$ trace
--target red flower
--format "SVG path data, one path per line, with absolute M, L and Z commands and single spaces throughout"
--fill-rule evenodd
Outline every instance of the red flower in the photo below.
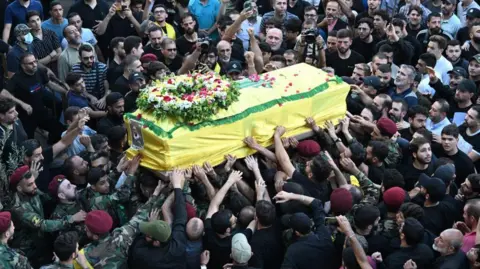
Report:
M 285 89 L 284 92 L 287 92 L 287 89 Z
M 164 96 L 163 99 L 163 101 L 168 102 L 169 102 L 173 99 L 169 96 Z
M 308 88 L 308 92 L 309 91 L 313 88 Z
M 149 127 L 147 125 L 143 125 L 144 130 L 145 129 Z
M 187 97 L 187 101 L 192 102 L 194 97 L 191 95 Z
M 281 107 L 284 105 L 281 103 L 277 104 Z
M 294 76 L 298 76 L 298 74 L 294 74 Z
M 157 92 L 159 90 L 156 88 L 151 91 L 153 92 Z
M 296 93 L 300 93 L 299 89 L 298 91 L 297 89 Z
M 136 118 L 139 120 L 142 118 L 142 114 L 137 114 Z
M 170 79 L 166 82 L 169 84 L 173 84 L 173 79 Z
M 266 87 L 266 84 L 264 83 L 262 83 L 262 87 Z
M 289 84 L 289 86 L 292 86 L 293 85 L 291 81 Z

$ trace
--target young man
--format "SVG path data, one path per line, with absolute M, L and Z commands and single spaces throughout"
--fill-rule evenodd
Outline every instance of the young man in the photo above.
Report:
M 388 113 L 389 114 L 389 118 L 396 123 L 398 131 L 400 132 L 401 130 L 406 129 L 410 127 L 410 124 L 403 119 L 407 116 L 408 106 L 404 99 L 394 99 L 392 102 L 392 106 Z
M 176 28 L 170 24 L 166 22 L 166 20 L 168 16 L 165 5 L 158 4 L 160 5 L 155 5 L 152 9 L 152 11 L 155 23 L 160 28 L 163 33 L 163 35 L 171 39 L 175 40 L 178 36 Z
M 109 63 L 107 71 L 107 80 L 109 84 L 110 85 L 114 85 L 116 78 L 114 78 L 115 72 L 117 68 L 121 65 L 126 56 L 124 45 L 125 38 L 123 37 L 116 37 L 111 40 L 110 45 L 110 49 L 112 50 L 113 54 L 113 60 L 109 62 Z
M 444 32 L 441 28 L 441 20 L 442 16 L 440 13 L 434 12 L 430 14 L 429 14 L 427 18 L 427 29 L 426 29 L 419 31 L 416 37 L 423 46 L 425 52 L 426 51 L 430 40 L 430 37 L 434 35 L 440 35 L 445 38 L 446 41 L 454 39 L 449 33 Z
M 415 105 L 415 106 L 408 108 L 408 112 L 407 114 L 408 118 L 409 128 L 399 130 L 400 136 L 405 139 L 409 141 L 413 139 L 414 134 L 420 129 L 425 127 L 426 122 L 428 115 L 428 110 L 424 107 L 423 106 Z
M 418 33 L 422 30 L 426 28 L 425 27 L 422 22 L 422 17 L 424 17 L 423 10 L 418 6 L 410 6 L 410 7 L 408 11 L 408 22 L 406 27 L 408 34 L 414 38 L 416 38 Z
M 352 43 L 353 33 L 348 29 L 343 29 L 337 32 L 337 53 L 331 53 L 326 56 L 326 60 L 327 66 L 333 67 L 337 76 L 351 76 L 356 63 L 365 63 L 365 58 L 358 53 L 350 49 Z
M 446 58 L 453 66 L 454 67 L 460 67 L 466 70 L 468 69 L 468 61 L 461 56 L 462 51 L 461 48 L 461 43 L 457 40 L 451 40 L 447 42 L 447 47 L 445 51 Z
M 59 42 L 61 43 L 61 42 L 63 38 L 63 29 L 68 25 L 68 21 L 63 16 L 63 8 L 60 2 L 54 1 L 50 3 L 50 11 L 49 11 L 51 18 L 50 18 L 42 23 L 42 27 L 51 31 L 55 32 Z
M 199 38 L 203 38 L 206 37 L 201 35 L 195 30 L 196 22 L 192 14 L 186 12 L 181 19 L 182 23 L 181 25 L 184 31 L 184 35 L 181 36 L 176 39 L 177 50 L 180 55 L 186 55 L 187 53 L 191 53 Z M 243 33 L 246 34 L 248 37 L 248 33 Z
M 27 52 L 31 53 L 33 52 L 32 45 L 33 40 L 33 36 L 30 32 L 30 28 L 25 24 L 18 24 L 15 28 L 14 33 L 15 43 L 12 47 L 8 52 L 7 57 L 7 64 L 8 78 L 11 79 L 15 73 L 19 71 L 20 67 L 20 57 Z
M 405 164 L 399 166 L 399 171 L 403 176 L 405 183 L 405 190 L 408 191 L 412 190 L 415 186 L 418 180 L 419 176 L 423 173 L 430 175 L 434 173 L 434 167 L 432 162 L 432 155 L 431 143 L 426 139 L 422 137 L 419 137 L 412 140 L 409 145 L 409 151 L 411 154 L 411 156 L 406 156 L 407 160 Z
M 373 31 L 373 20 L 369 18 L 363 18 L 358 21 L 358 36 L 353 40 L 351 48 L 355 51 L 364 56 L 365 59 L 371 59 L 374 53 L 374 45 L 379 41 L 374 39 L 372 35 Z M 379 2 L 377 1 L 368 1 L 371 2 Z
M 452 64 L 442 55 L 447 46 L 447 40 L 439 35 L 434 35 L 429 38 L 429 41 L 427 47 L 427 52 L 435 55 L 436 59 L 436 63 L 434 69 L 437 73 L 441 75 L 443 85 L 448 85 L 450 78 L 448 74 L 453 68 Z
M 480 168 L 480 162 L 477 161 L 480 157 L 480 105 L 473 105 L 467 112 L 464 120 L 464 124 L 460 125 L 459 130 L 460 134 L 469 146 L 471 150 L 467 153 L 470 158 L 474 163 L 478 172 Z
M 72 231 L 60 235 L 55 239 L 54 244 L 54 250 L 55 256 L 59 259 L 50 265 L 42 267 L 42 269 L 49 269 L 66 268 L 73 267 L 75 261 L 83 268 L 88 268 L 88 263 L 87 263 L 83 253 L 79 252 L 79 235 Z
M 39 63 L 52 68 L 56 67 L 56 62 L 62 51 L 59 43 L 58 38 L 54 32 L 46 29 L 42 29 L 42 23 L 38 11 L 29 11 L 27 14 L 27 23 L 31 30 L 31 33 L 33 37 L 32 45 L 32 49 L 33 53 L 36 57 L 38 59 Z
M 144 88 L 146 85 L 145 79 L 142 73 L 136 72 L 133 73 L 129 75 L 129 83 L 130 91 L 126 93 L 125 98 L 124 96 L 125 102 L 125 112 L 128 113 L 134 112 L 137 108 L 136 101 L 139 95 L 140 91 L 140 89 Z
M 11 32 L 12 28 L 16 28 L 17 25 L 26 23 L 26 16 L 28 11 L 32 11 L 34 10 L 39 12 L 43 19 L 43 9 L 42 5 L 39 1 L 21 0 L 15 0 L 8 5 L 5 11 L 5 24 L 3 30 L 2 40 L 6 43 L 12 43 L 9 41 L 15 41 L 10 39 Z
M 456 36 L 458 31 L 462 26 L 460 19 L 455 15 L 455 11 L 457 2 L 456 0 L 448 0 L 442 2 L 442 13 L 443 17 L 441 25 L 442 30 L 447 33 L 451 35 L 452 37 Z
M 281 21 L 282 21 L 284 25 L 289 19 L 294 18 L 298 18 L 297 16 L 287 11 L 287 0 L 276 0 L 273 2 L 274 6 L 273 7 L 274 11 L 268 12 L 263 15 L 260 27 L 260 32 L 265 32 L 265 27 L 266 22 L 272 18 L 275 18 Z
M 107 135 L 112 127 L 122 125 L 124 124 L 123 120 L 124 108 L 124 102 L 123 95 L 117 92 L 113 92 L 106 96 L 106 101 L 107 115 L 99 120 L 97 127 L 98 133 Z
M 120 67 L 124 68 L 123 69 L 123 74 L 117 78 L 112 88 L 113 93 L 114 92 L 118 92 L 124 95 L 129 91 L 128 82 L 128 80 L 130 76 L 133 72 L 142 72 L 143 68 L 139 57 L 134 55 L 128 55 L 123 62 L 123 63 Z

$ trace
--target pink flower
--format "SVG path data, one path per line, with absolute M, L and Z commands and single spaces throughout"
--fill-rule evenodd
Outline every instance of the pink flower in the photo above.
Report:
M 168 102 L 169 102 L 173 99 L 169 96 L 164 96 L 163 99 L 163 101 Z
M 288 85 L 291 86 L 293 85 L 291 81 Z
M 195 97 L 191 95 L 187 97 L 187 101 L 192 102 L 194 98 Z

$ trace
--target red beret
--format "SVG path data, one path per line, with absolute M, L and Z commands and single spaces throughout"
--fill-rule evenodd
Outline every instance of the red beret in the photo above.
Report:
M 393 208 L 399 208 L 403 203 L 405 199 L 405 190 L 399 187 L 393 187 L 384 192 L 383 196 L 383 200 L 386 205 Z
M 297 147 L 298 154 L 304 157 L 313 157 L 319 154 L 321 149 L 320 145 L 315 141 L 313 140 L 305 140 L 298 143 Z
M 52 197 L 57 197 L 58 191 L 58 189 L 60 185 L 66 178 L 64 175 L 56 175 L 49 184 L 48 189 L 48 190 Z
M 187 202 L 186 204 L 187 220 L 189 220 L 195 217 L 196 217 L 196 211 L 195 207 L 191 204 Z
M 140 59 L 141 62 L 144 63 L 148 63 L 154 61 L 158 61 L 158 59 L 156 55 L 151 53 L 147 53 L 149 54 L 144 54 Z
M 7 211 L 3 212 L 0 212 L 0 234 L 2 234 L 8 230 L 11 224 L 11 213 Z
M 385 117 L 383 117 L 378 120 L 376 125 L 382 134 L 389 135 L 387 136 L 392 137 L 396 132 L 397 134 L 397 127 L 395 123 L 390 119 Z
M 333 190 L 330 197 L 331 206 L 331 210 L 333 213 L 340 214 L 344 214 L 348 213 L 351 209 L 353 205 L 353 199 L 351 193 L 347 189 L 343 188 L 338 188 Z
M 85 224 L 89 231 L 97 235 L 102 235 L 108 233 L 112 227 L 113 223 L 113 221 L 110 215 L 106 212 L 102 210 L 94 210 L 90 212 L 86 216 L 85 220 Z
M 29 166 L 25 165 L 16 169 L 10 177 L 10 184 L 12 187 L 16 187 L 17 185 L 23 178 L 26 173 L 30 171 Z

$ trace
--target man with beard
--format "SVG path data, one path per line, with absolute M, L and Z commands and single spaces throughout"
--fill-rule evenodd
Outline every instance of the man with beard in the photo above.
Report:
M 392 25 L 394 26 L 395 32 L 399 38 L 403 39 L 407 44 L 410 43 L 410 44 L 414 49 L 414 50 L 411 62 L 416 63 L 421 53 L 422 47 L 422 46 L 415 36 L 412 36 L 408 34 L 407 27 L 407 21 L 404 19 L 396 18 L 392 20 Z
M 477 160 L 480 159 L 480 105 L 473 105 L 467 112 L 465 117 L 464 124 L 459 126 L 459 133 L 468 144 L 468 148 L 471 150 L 467 153 L 474 163 L 478 172 L 480 168 L 480 162 Z
M 379 78 L 381 84 L 379 92 L 383 93 L 387 93 L 393 90 L 395 85 L 394 84 L 394 80 L 392 79 L 392 75 L 391 66 L 388 64 L 380 64 L 374 73 L 372 72 L 375 76 Z
M 452 64 L 454 68 L 456 67 L 460 67 L 464 69 L 468 69 L 468 61 L 462 57 L 461 56 L 462 51 L 461 48 L 461 43 L 457 40 L 451 40 L 447 42 L 447 47 L 445 51 L 446 59 Z
M 396 123 L 397 128 L 399 132 L 410 127 L 410 124 L 404 120 L 406 117 L 408 109 L 408 106 L 404 99 L 394 99 L 392 103 L 392 106 L 388 113 L 389 118 Z
M 321 27 L 321 28 L 324 32 L 328 33 L 332 31 L 338 31 L 342 29 L 346 29 L 348 26 L 348 24 L 340 19 L 341 13 L 341 7 L 338 1 L 328 1 L 325 8 L 325 17 L 321 24 L 325 26 Z
M 89 170 L 89 166 L 88 162 L 81 157 L 76 155 L 69 157 L 64 161 L 63 168 L 64 173 L 71 183 L 75 185 L 79 190 L 84 189 L 87 185 L 87 181 L 86 177 Z
M 463 236 L 462 232 L 456 229 L 446 229 L 436 238 L 432 247 L 435 251 L 439 252 L 441 256 L 437 258 L 433 264 L 434 268 L 448 268 L 457 269 L 468 268 L 468 264 L 466 255 L 461 249 L 462 244 L 463 240 Z
M 272 56 L 275 55 L 282 55 L 286 51 L 283 47 L 283 34 L 281 30 L 277 28 L 273 28 L 268 30 L 267 30 L 265 43 L 266 42 L 269 46 L 270 45 L 272 52 Z
M 328 33 L 326 45 L 327 47 L 327 54 L 334 53 L 338 52 L 337 51 L 337 39 L 336 34 L 337 36 L 337 31 L 333 30 L 329 32 Z
M 470 39 L 470 31 L 472 26 L 477 23 L 480 22 L 480 7 L 476 8 L 472 8 L 470 9 L 466 12 L 466 21 L 461 24 L 466 26 L 460 29 L 457 33 L 456 39 L 461 43 L 459 44 L 463 44 Z M 461 1 L 458 6 L 460 6 L 466 1 Z M 471 1 L 476 5 L 478 5 L 475 1 Z M 465 21 L 465 17 L 463 20 Z M 462 20 L 462 18 L 459 19 Z
M 371 59 L 373 55 L 374 51 L 374 45 L 379 41 L 374 39 L 372 35 L 373 29 L 373 23 L 372 19 L 368 18 L 363 18 L 358 21 L 358 36 L 353 41 L 352 45 L 352 49 L 357 52 L 364 56 L 365 59 Z M 368 2 L 379 2 L 376 0 L 371 0 Z
M 405 181 L 405 185 L 404 189 L 407 191 L 411 191 L 415 186 L 418 180 L 419 176 L 423 173 L 430 175 L 434 172 L 434 167 L 431 161 L 432 157 L 431 143 L 426 139 L 422 137 L 417 137 L 412 140 L 409 145 L 409 149 L 408 149 L 411 154 L 410 156 L 406 156 L 406 162 L 402 165 L 400 165 L 398 170 L 403 176 Z
M 478 54 L 469 59 L 468 73 L 470 77 L 470 79 L 474 81 L 478 89 L 480 85 L 480 54 Z
M 461 247 L 462 251 L 466 253 L 476 245 L 475 242 L 477 227 L 479 222 L 480 212 L 480 199 L 472 199 L 467 202 L 463 208 L 463 222 L 456 222 L 453 227 L 454 228 L 459 230 L 464 234 L 463 243 Z
M 11 249 L 7 244 L 13 239 L 15 227 L 13 222 L 11 219 L 11 212 L 5 211 L 0 213 L 0 255 L 3 259 L 0 259 L 0 266 L 3 268 L 19 268 L 30 269 L 32 268 L 28 260 L 24 255 L 20 254 L 13 249 Z
M 382 183 L 385 167 L 384 163 L 388 155 L 389 151 L 388 145 L 382 141 L 370 141 L 366 149 L 365 163 L 368 168 L 368 173 L 367 175 L 370 180 L 376 184 L 380 185 Z
M 436 91 L 428 84 L 431 82 L 429 73 L 432 73 L 436 78 L 440 78 L 438 80 L 441 84 L 441 76 L 436 72 L 430 72 L 436 64 L 436 58 L 434 54 L 428 53 L 424 53 L 420 55 L 420 56 L 415 67 L 418 73 L 422 77 L 417 87 L 419 93 L 424 95 L 428 97 L 434 95 Z
M 98 43 L 96 38 L 91 29 L 87 28 L 83 28 L 83 21 L 79 14 L 74 12 L 68 15 L 68 25 L 72 25 L 75 26 L 81 35 L 81 42 L 84 43 L 88 43 L 95 47 L 97 54 L 101 54 L 97 43 Z M 63 37 L 63 31 L 61 35 L 60 34 L 61 40 L 61 45 L 62 49 L 65 49 L 68 45 L 67 39 Z
M 135 55 L 127 55 L 124 60 L 122 65 L 118 67 L 123 69 L 123 73 L 121 76 L 116 79 L 115 83 L 112 87 L 112 92 L 117 92 L 123 95 L 127 93 L 129 90 L 128 84 L 129 84 L 128 80 L 131 74 L 135 72 L 142 72 L 143 70 L 142 64 L 139 57 Z
M 442 6 L 441 8 L 443 17 L 441 25 L 441 29 L 446 33 L 450 34 L 450 36 L 454 37 L 462 26 L 462 25 L 459 18 L 455 15 L 455 11 L 457 2 L 456 0 L 445 0 L 442 2 Z
M 181 25 L 184 31 L 184 35 L 183 35 L 176 39 L 177 51 L 179 55 L 185 55 L 192 52 L 194 47 L 196 43 L 199 38 L 203 38 L 206 37 L 200 34 L 195 31 L 196 22 L 191 14 L 187 13 L 182 16 L 181 20 L 182 24 Z
M 385 33 L 387 38 L 381 41 L 376 44 L 376 49 L 379 50 L 383 45 L 387 44 L 391 46 L 393 50 L 393 57 L 392 62 L 394 62 L 398 65 L 403 64 L 410 64 L 415 53 L 415 47 L 409 42 L 404 39 L 405 34 L 405 23 L 401 20 L 395 19 L 392 24 L 389 24 L 385 29 Z
M 373 104 L 373 99 L 376 97 L 380 83 L 379 79 L 373 76 L 363 77 L 362 81 L 358 81 L 363 84 L 360 86 L 355 85 L 351 85 L 351 91 L 347 98 L 346 103 L 347 101 L 347 107 L 348 111 L 354 115 L 359 115 L 365 106 Z
M 39 63 L 52 68 L 56 67 L 56 62 L 62 50 L 58 41 L 58 38 L 54 32 L 50 30 L 42 28 L 42 23 L 40 13 L 37 11 L 29 11 L 27 14 L 27 25 L 31 28 L 30 32 L 34 38 L 32 42 L 32 50 L 35 56 L 39 59 Z
M 163 35 L 174 40 L 176 39 L 177 35 L 177 30 L 170 24 L 166 22 L 168 15 L 167 11 L 165 6 L 161 4 L 157 5 L 156 5 L 152 8 L 152 12 L 154 17 L 155 24 L 160 28 L 163 33 Z
M 428 116 L 428 111 L 425 107 L 418 105 L 414 105 L 416 106 L 410 107 L 408 108 L 408 112 L 407 114 L 409 126 L 409 128 L 403 129 L 399 131 L 401 137 L 409 141 L 411 141 L 416 131 L 422 128 L 425 128 L 425 124 Z
M 271 11 L 266 13 L 262 16 L 262 20 L 260 26 L 260 30 L 261 32 L 265 32 L 266 22 L 274 18 L 278 20 L 283 22 L 283 26 L 289 19 L 294 18 L 298 18 L 297 16 L 291 13 L 287 12 L 287 0 L 274 0 L 273 3 L 273 7 L 274 11 Z
M 406 28 L 408 35 L 414 38 L 416 38 L 418 33 L 426 28 L 424 27 L 422 17 L 424 16 L 422 8 L 418 6 L 413 6 L 411 5 L 408 11 L 408 22 Z
M 95 98 L 93 101 L 94 104 L 99 104 L 98 106 L 102 107 L 100 104 L 105 104 L 105 98 L 110 92 L 108 83 L 107 78 L 107 66 L 103 63 L 96 61 L 95 60 L 94 50 L 91 45 L 86 44 L 79 47 L 80 62 L 72 66 L 72 72 L 81 74 L 85 83 L 86 90 L 88 94 Z
M 466 49 L 462 51 L 462 56 L 466 59 L 470 59 L 476 55 L 480 53 L 480 22 L 476 22 L 478 23 L 473 24 L 470 30 L 469 34 L 470 40 L 469 39 L 470 45 L 468 48 L 468 50 Z
M 454 67 L 449 73 L 450 81 L 448 86 L 443 85 L 438 78 L 433 72 L 429 73 L 430 84 L 435 91 L 435 93 L 432 98 L 433 102 L 439 99 L 444 99 L 448 101 L 448 102 L 452 107 L 455 103 L 454 99 L 456 90 L 460 82 L 468 78 L 466 70 L 460 67 Z M 453 113 L 449 113 L 449 118 L 452 118 Z
M 436 35 L 440 35 L 446 39 L 447 41 L 450 40 L 454 39 L 449 33 L 445 32 L 441 29 L 441 21 L 442 16 L 440 13 L 434 12 L 430 14 L 429 14 L 427 18 L 427 29 L 422 30 L 417 34 L 416 39 L 422 44 L 424 53 L 427 50 L 428 44 L 431 36 Z
M 116 78 L 114 77 L 117 69 L 122 63 L 126 56 L 126 54 L 124 48 L 124 44 L 125 38 L 123 37 L 116 37 L 111 40 L 110 45 L 110 49 L 112 50 L 113 54 L 113 60 L 109 62 L 108 68 L 107 71 L 107 80 L 109 84 L 110 85 L 114 85 L 115 83 Z
M 409 107 L 411 107 L 418 104 L 418 100 L 416 95 L 411 88 L 413 84 L 416 72 L 413 66 L 407 65 L 401 65 L 397 75 L 394 81 L 395 89 L 390 91 L 389 94 L 392 99 L 401 98 L 405 100 Z
M 22 55 L 29 52 L 33 52 L 32 44 L 33 40 L 33 36 L 30 32 L 30 28 L 24 24 L 18 24 L 15 28 L 14 32 L 15 36 L 15 43 L 9 51 L 7 51 L 7 64 L 8 78 L 11 78 L 20 69 L 19 60 Z
M 12 246 L 23 251 L 32 263 L 33 267 L 36 268 L 51 261 L 51 248 L 49 240 L 48 233 L 63 230 L 67 228 L 72 224 L 84 221 L 86 214 L 84 211 L 79 211 L 73 215 L 69 215 L 59 220 L 52 220 L 44 218 L 43 204 L 48 201 L 50 197 L 37 189 L 34 176 L 37 172 L 36 168 L 30 169 L 26 164 L 16 170 L 10 177 L 10 186 L 17 191 L 14 194 L 15 203 L 12 209 L 12 215 L 20 221 L 19 231 L 12 242 Z
M 143 55 L 148 54 L 154 54 L 159 60 L 161 56 L 162 58 L 162 54 L 161 47 L 162 41 L 165 37 L 161 28 L 157 26 L 154 25 L 148 29 L 148 32 L 149 44 L 144 47 L 144 51 Z
M 3 148 L 1 156 L 1 161 L 5 166 L 6 168 L 10 168 L 7 164 L 9 158 L 17 159 L 22 157 L 18 151 L 18 147 L 27 139 L 27 135 L 23 127 L 22 122 L 18 118 L 18 113 L 16 110 L 16 103 L 12 100 L 8 98 L 0 98 L 0 140 L 4 142 Z M 2 197 L 7 198 L 6 193 L 2 193 Z M 8 191 L 8 188 L 1 191 Z
M 178 54 L 177 51 L 176 45 L 174 40 L 169 38 L 164 38 L 161 43 L 161 53 L 158 57 L 159 61 L 164 63 L 169 69 L 172 72 L 176 74 L 178 73 L 182 66 L 183 61 L 183 57 Z
M 350 49 L 352 42 L 353 34 L 351 30 L 347 29 L 343 29 L 337 32 L 337 53 L 331 53 L 326 56 L 326 60 L 327 66 L 333 67 L 337 76 L 351 76 L 354 68 L 356 64 L 361 63 L 365 63 L 365 58 L 360 54 Z
M 358 14 L 355 19 L 356 21 L 356 28 L 358 28 L 360 24 L 360 21 L 364 19 L 364 18 L 368 18 L 371 19 L 373 25 L 374 13 L 375 11 L 380 9 L 380 7 L 381 1 L 377 0 L 369 0 L 368 2 L 367 0 L 367 6 L 369 8 L 365 11 Z M 373 26 L 371 28 L 373 31 Z
M 137 108 L 136 101 L 141 89 L 145 88 L 146 84 L 145 79 L 142 73 L 136 72 L 135 72 L 130 75 L 129 80 L 129 84 L 130 90 L 125 96 L 125 112 L 129 113 L 134 112 Z
M 448 112 L 449 114 L 450 107 L 448 103 L 445 99 L 439 99 L 433 103 L 429 111 L 429 117 L 426 122 L 426 129 L 433 133 L 435 143 L 436 142 L 440 142 L 440 135 L 444 127 L 452 123 L 450 121 L 447 117 Z
M 476 174 L 471 174 L 466 178 L 465 182 L 460 185 L 460 187 L 459 192 L 455 198 L 457 200 L 463 204 L 464 203 L 468 203 L 468 201 L 478 198 L 480 198 L 480 175 Z
M 217 45 L 218 58 L 218 62 L 221 68 L 221 70 L 220 74 L 226 74 L 226 69 L 230 61 L 234 60 L 236 60 L 231 58 L 232 51 L 232 47 L 230 43 L 226 41 L 222 40 Z
M 122 94 L 117 92 L 113 92 L 106 96 L 107 115 L 99 120 L 97 127 L 98 133 L 101 134 L 107 135 L 109 131 L 112 127 L 123 125 L 124 103 L 125 105 L 124 99 Z

